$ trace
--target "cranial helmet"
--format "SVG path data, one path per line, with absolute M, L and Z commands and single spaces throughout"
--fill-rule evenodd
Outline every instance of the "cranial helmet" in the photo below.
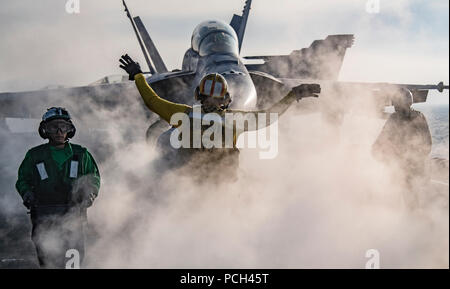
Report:
M 51 121 L 57 119 L 62 119 L 66 121 L 71 124 L 71 129 L 69 130 L 67 135 L 67 139 L 72 138 L 74 137 L 76 130 L 76 129 L 71 120 L 70 114 L 69 113 L 65 108 L 59 107 L 52 107 L 48 109 L 47 110 L 42 117 L 42 121 L 40 123 L 38 131 L 40 136 L 44 139 L 45 139 L 49 138 L 48 133 L 46 130 L 46 124 Z
M 406 110 L 410 109 L 410 108 L 413 103 L 413 96 L 410 90 L 406 88 L 400 88 L 398 92 L 393 95 L 392 100 L 392 104 L 395 108 L 397 110 L 401 109 Z
M 205 99 L 211 97 L 221 102 L 221 107 L 226 108 L 231 101 L 230 93 L 229 95 L 228 90 L 228 85 L 226 79 L 222 75 L 217 73 L 212 73 L 214 74 L 209 74 L 203 77 L 195 91 L 195 99 L 200 101 Z
M 198 87 L 198 93 L 196 93 L 196 98 L 200 95 L 204 97 L 224 98 L 227 92 L 228 85 L 226 79 L 221 75 L 216 73 L 214 74 L 209 74 L 203 77 Z

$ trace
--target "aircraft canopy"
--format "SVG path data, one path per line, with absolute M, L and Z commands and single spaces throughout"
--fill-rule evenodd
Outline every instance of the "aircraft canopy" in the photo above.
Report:
M 191 41 L 192 45 L 192 49 L 200 54 L 200 56 L 205 56 L 217 53 L 224 54 L 231 54 L 237 56 L 239 55 L 238 40 L 236 33 L 232 27 L 226 23 L 221 21 L 206 21 L 199 24 L 194 30 Z

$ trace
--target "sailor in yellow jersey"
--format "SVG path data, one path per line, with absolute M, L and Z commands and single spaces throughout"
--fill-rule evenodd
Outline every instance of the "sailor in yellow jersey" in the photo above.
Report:
M 317 97 L 321 87 L 317 84 L 303 84 L 294 88 L 283 98 L 267 110 L 253 111 L 230 110 L 228 107 L 232 100 L 230 95 L 227 90 L 227 83 L 224 77 L 219 74 L 210 74 L 203 77 L 195 91 L 194 96 L 201 104 L 201 114 L 214 113 L 218 114 L 222 118 L 228 113 L 234 114 L 238 113 L 247 114 L 253 114 L 256 120 L 263 113 L 276 113 L 280 115 L 284 113 L 294 101 L 307 97 Z M 162 134 L 159 140 L 160 146 L 168 151 L 174 151 L 170 147 L 169 140 L 171 131 L 180 125 L 179 124 L 171 123 L 172 117 L 178 113 L 183 113 L 190 116 L 191 121 L 195 116 L 195 112 L 192 106 L 170 102 L 158 96 L 155 92 L 148 84 L 140 68 L 139 64 L 133 61 L 128 55 L 124 55 L 120 60 L 122 68 L 129 74 L 129 79 L 134 80 L 146 106 L 153 112 L 172 125 L 172 129 Z M 171 160 L 176 164 L 180 165 L 193 157 L 196 152 L 200 151 L 207 155 L 206 160 L 196 154 L 196 159 L 201 158 L 201 162 L 207 164 L 214 163 L 224 158 L 218 156 L 219 154 L 235 160 L 229 162 L 231 166 L 236 166 L 239 151 L 236 147 L 236 141 L 240 133 L 250 130 L 259 129 L 263 127 L 253 128 L 246 127 L 241 130 L 233 129 L 233 143 L 232 148 L 218 149 L 217 148 L 209 149 L 202 148 L 198 149 L 183 150 L 177 149 L 176 156 L 166 160 L 170 162 Z M 271 120 L 267 116 L 264 126 L 271 125 Z M 192 138 L 193 133 L 189 134 Z

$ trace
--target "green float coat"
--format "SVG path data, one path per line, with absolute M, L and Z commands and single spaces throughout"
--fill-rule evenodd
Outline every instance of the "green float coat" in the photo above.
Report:
M 74 182 L 81 177 L 86 176 L 86 181 L 82 189 L 88 190 L 97 196 L 100 185 L 100 177 L 98 168 L 93 158 L 87 149 L 75 144 L 66 143 L 64 149 L 58 149 L 47 144 L 40 145 L 29 150 L 26 155 L 24 160 L 19 168 L 18 177 L 16 184 L 16 188 L 21 196 L 28 191 L 34 192 L 39 204 L 45 205 L 66 204 L 70 201 L 71 194 Z M 70 178 L 70 170 L 72 161 L 77 161 L 78 165 L 77 178 Z M 37 167 L 40 162 L 44 164 L 48 178 L 42 180 Z

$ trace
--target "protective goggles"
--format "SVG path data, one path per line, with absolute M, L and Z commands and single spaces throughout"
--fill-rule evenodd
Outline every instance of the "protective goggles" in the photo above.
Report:
M 46 131 L 51 134 L 56 134 L 58 131 L 59 130 L 63 133 L 67 133 L 72 130 L 72 125 L 69 123 L 62 122 L 59 122 L 55 123 L 48 123 L 46 126 Z

